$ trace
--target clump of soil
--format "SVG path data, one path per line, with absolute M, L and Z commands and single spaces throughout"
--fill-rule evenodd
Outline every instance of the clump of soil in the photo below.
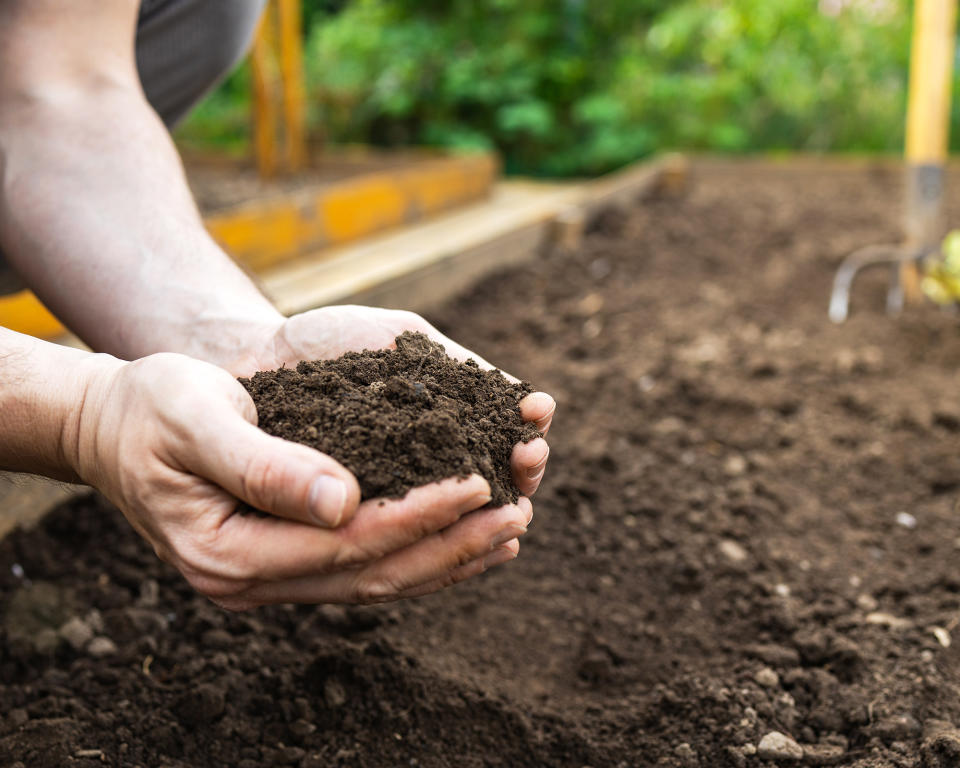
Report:
M 522 421 L 518 402 L 533 390 L 526 383 L 510 383 L 500 372 L 483 370 L 472 360 L 462 363 L 447 356 L 443 347 L 420 333 L 406 332 L 396 338 L 396 349 L 346 354 L 336 359 L 299 363 L 296 368 L 258 373 L 241 381 L 256 403 L 260 427 L 270 434 L 307 445 L 335 458 L 357 476 L 363 498 L 401 497 L 412 488 L 455 476 L 481 475 L 491 484 L 491 507 L 516 502 L 520 493 L 511 480 L 510 458 L 514 444 L 540 436 L 534 427 Z

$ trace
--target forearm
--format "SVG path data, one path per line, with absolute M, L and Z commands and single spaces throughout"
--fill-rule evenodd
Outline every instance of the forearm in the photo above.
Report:
M 44 342 L 0 328 L 0 470 L 41 474 L 67 481 L 77 481 L 77 453 L 80 416 L 87 393 L 95 377 L 121 365 L 116 359 Z
M 102 82 L 83 92 L 71 90 L 32 94 L 0 109 L 0 248 L 45 303 L 92 348 L 131 360 L 157 351 L 177 351 L 222 364 L 243 356 L 247 349 L 272 333 L 283 319 L 247 277 L 209 237 L 187 187 L 180 161 L 165 129 L 134 86 Z

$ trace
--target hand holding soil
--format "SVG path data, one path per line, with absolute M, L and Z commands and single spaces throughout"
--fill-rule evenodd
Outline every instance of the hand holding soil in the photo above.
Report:
M 357 480 L 343 465 L 319 451 L 269 435 L 256 427 L 256 408 L 244 389 L 226 370 L 180 355 L 160 353 L 132 363 L 117 363 L 92 380 L 76 429 L 74 459 L 77 474 L 113 500 L 161 558 L 177 566 L 193 587 L 226 608 L 239 609 L 275 602 L 378 602 L 430 593 L 514 558 L 533 511 L 527 497 L 497 508 L 479 510 L 491 501 L 491 485 L 479 475 L 449 479 L 415 488 L 401 499 L 361 501 Z M 513 449 L 513 475 L 524 478 L 522 489 L 531 493 L 539 482 L 516 457 L 535 451 L 539 439 Z M 237 499 L 269 514 L 237 514 Z

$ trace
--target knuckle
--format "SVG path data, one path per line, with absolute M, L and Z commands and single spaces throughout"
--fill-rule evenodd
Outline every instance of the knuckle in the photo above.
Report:
M 425 509 L 420 509 L 413 518 L 411 524 L 411 529 L 416 541 L 423 540 L 435 532 L 437 528 L 431 517 Z
M 333 570 L 342 570 L 356 567 L 374 561 L 383 555 L 377 550 L 354 543 L 345 543 L 341 546 L 337 547 L 333 557 L 333 561 L 332 566 Z
M 468 549 L 464 548 L 459 550 L 456 554 L 455 568 L 461 568 L 466 566 L 473 562 L 485 549 L 489 549 L 489 542 L 485 540 Z
M 444 589 L 451 587 L 463 580 L 466 576 L 453 571 L 446 574 L 435 582 L 437 590 Z
M 284 469 L 271 457 L 256 453 L 248 462 L 240 479 L 242 491 L 246 500 L 254 506 L 264 511 L 275 511 L 276 503 L 278 499 L 278 489 L 284 486 Z
M 354 592 L 355 601 L 360 604 L 369 605 L 387 602 L 397 598 L 400 591 L 389 579 L 381 577 L 358 580 Z

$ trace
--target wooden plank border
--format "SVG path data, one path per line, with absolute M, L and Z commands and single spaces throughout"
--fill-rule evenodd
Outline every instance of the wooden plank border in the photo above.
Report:
M 340 181 L 302 190 L 273 199 L 255 200 L 230 209 L 209 214 L 205 219 L 208 230 L 233 258 L 252 271 L 259 272 L 299 257 L 423 219 L 430 216 L 488 196 L 499 171 L 499 162 L 493 154 L 477 153 L 423 160 L 403 168 L 365 173 Z

